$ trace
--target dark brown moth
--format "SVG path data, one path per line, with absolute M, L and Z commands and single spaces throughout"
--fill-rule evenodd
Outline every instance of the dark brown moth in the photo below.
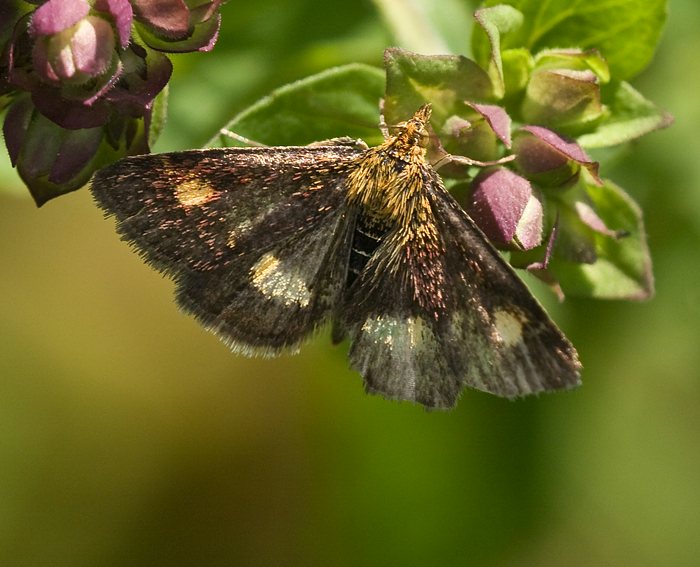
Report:
M 139 251 L 146 261 L 176 280 L 178 304 L 221 338 L 235 352 L 250 355 L 274 355 L 298 349 L 305 338 L 330 320 L 334 343 L 350 337 L 349 363 L 363 376 L 366 390 L 393 399 L 414 401 L 430 408 L 453 408 L 464 386 L 509 398 L 578 385 L 580 368 L 576 351 L 509 266 L 444 187 L 441 179 L 425 158 L 424 142 L 431 109 L 425 104 L 378 148 L 336 143 L 303 147 L 264 147 L 208 149 L 126 158 L 96 173 L 91 187 L 98 204 L 117 220 L 118 232 Z

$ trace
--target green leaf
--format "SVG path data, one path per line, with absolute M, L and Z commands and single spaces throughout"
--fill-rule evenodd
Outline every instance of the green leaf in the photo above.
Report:
M 630 85 L 624 81 L 605 86 L 601 89 L 603 101 L 610 111 L 610 117 L 599 125 L 595 131 L 581 136 L 577 140 L 581 146 L 589 148 L 598 148 L 616 145 L 632 140 L 655 130 L 669 126 L 673 121 L 672 116 L 659 108 L 643 96 Z
M 609 63 L 613 77 L 617 79 L 628 79 L 640 73 L 651 61 L 666 18 L 667 0 L 551 0 L 544 2 L 540 0 L 485 0 L 486 7 L 506 4 L 520 11 L 524 16 L 524 25 L 501 39 L 501 49 L 520 47 L 526 47 L 534 53 L 547 48 L 576 47 L 585 49 L 594 48 L 600 50 Z
M 154 99 L 152 109 L 148 135 L 148 144 L 151 149 L 160 135 L 164 127 L 167 120 L 168 106 L 168 99 L 169 87 L 167 84 Z
M 390 48 L 385 51 L 386 89 L 384 112 L 387 124 L 397 123 L 410 117 L 420 105 L 429 102 L 433 105 L 433 123 L 441 125 L 452 115 L 457 115 L 467 108 L 464 101 L 486 102 L 493 99 L 491 82 L 486 72 L 473 61 L 463 56 L 443 55 L 422 55 L 396 48 Z
M 581 223 L 576 230 L 586 233 L 586 242 L 592 243 L 595 258 L 591 258 L 592 263 L 577 263 L 561 257 L 556 251 L 548 270 L 559 282 L 564 294 L 602 299 L 621 299 L 642 300 L 650 298 L 654 292 L 653 277 L 641 210 L 631 197 L 611 181 L 605 180 L 602 186 L 587 184 L 585 192 L 596 213 L 608 228 L 625 234 L 617 238 L 592 230 Z
M 506 97 L 516 94 L 524 90 L 527 85 L 532 70 L 534 65 L 534 59 L 528 50 L 520 48 L 514 49 L 504 50 L 501 55 Z
M 384 75 L 380 69 L 362 64 L 350 64 L 325 71 L 279 88 L 233 118 L 226 126 L 230 131 L 258 142 L 273 145 L 301 145 L 341 136 L 360 138 L 370 143 L 379 143 L 382 139 L 378 128 L 379 120 L 379 103 L 384 91 Z M 232 141 L 229 137 L 218 135 L 208 142 L 206 146 L 231 145 Z
M 487 71 L 493 83 L 496 97 L 501 99 L 504 95 L 506 86 L 501 55 L 501 37 L 520 28 L 523 22 L 523 13 L 506 5 L 497 5 L 490 8 L 484 8 L 477 11 L 474 16 L 480 27 L 475 28 L 473 36 L 473 53 L 477 62 Z

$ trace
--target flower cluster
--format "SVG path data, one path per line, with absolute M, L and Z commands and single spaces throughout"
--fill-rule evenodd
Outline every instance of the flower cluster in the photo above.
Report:
M 163 91 L 171 75 L 172 66 L 165 52 L 209 51 L 216 41 L 220 22 L 219 8 L 221 0 L 7 0 L 0 8 L 0 109 L 8 106 L 3 129 L 9 156 L 39 205 L 60 194 L 77 189 L 87 181 L 94 170 L 121 156 L 148 152 L 154 128 L 157 95 Z
M 495 94 L 502 96 L 503 106 L 519 124 L 508 147 L 515 159 L 509 164 L 499 164 L 482 172 L 473 180 L 466 208 L 485 233 L 498 248 L 511 251 L 511 262 L 518 267 L 526 268 L 551 285 L 560 298 L 564 295 L 556 269 L 549 267 L 555 250 L 557 259 L 576 265 L 591 264 L 597 262 L 596 238 L 615 239 L 627 234 L 625 230 L 609 228 L 587 193 L 605 185 L 598 174 L 599 164 L 592 160 L 575 138 L 593 131 L 610 118 L 611 110 L 602 100 L 601 88 L 611 80 L 608 65 L 598 50 L 567 49 L 546 49 L 533 56 L 529 54 L 501 52 L 500 66 L 494 65 L 489 68 Z M 476 13 L 477 21 L 485 25 L 489 15 L 487 9 Z M 649 295 L 652 290 L 651 273 L 646 273 L 643 285 Z M 515 69 L 518 80 L 508 82 L 506 73 Z
M 615 184 L 598 176 L 598 165 L 583 148 L 606 147 L 622 143 L 669 124 L 671 119 L 622 80 L 613 80 L 606 60 L 596 49 L 542 49 L 534 53 L 514 40 L 504 49 L 504 38 L 524 24 L 523 15 L 511 6 L 499 5 L 477 10 L 473 59 L 450 55 L 421 55 L 394 48 L 386 51 L 387 88 L 384 107 L 386 123 L 396 122 L 425 102 L 432 102 L 434 137 L 428 149 L 444 177 L 458 180 L 450 186 L 462 199 L 463 206 L 495 246 L 510 253 L 511 265 L 527 269 L 546 282 L 561 298 L 567 293 L 594 297 L 643 299 L 653 294 L 653 283 L 641 215 L 633 201 Z

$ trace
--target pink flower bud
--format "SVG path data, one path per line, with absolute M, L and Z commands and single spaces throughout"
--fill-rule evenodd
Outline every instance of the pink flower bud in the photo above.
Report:
M 473 194 L 467 210 L 470 215 L 491 241 L 498 247 L 522 249 L 526 250 L 536 247 L 542 242 L 543 226 L 543 210 L 541 202 L 533 193 L 530 183 L 524 178 L 506 168 L 498 167 L 479 174 L 473 182 Z
M 80 20 L 72 26 L 58 33 L 44 37 L 37 37 L 33 51 L 33 62 L 36 72 L 49 82 L 68 82 L 74 84 L 81 84 L 106 72 L 115 57 L 115 39 L 112 27 L 107 21 L 95 16 L 89 16 Z
M 515 163 L 518 168 L 525 176 L 543 186 L 555 187 L 563 185 L 576 177 L 582 167 L 587 169 L 595 181 L 599 183 L 598 173 L 598 163 L 591 160 L 582 148 L 573 140 L 544 127 L 538 126 L 525 126 L 516 132 L 514 143 L 514 151 L 516 155 Z

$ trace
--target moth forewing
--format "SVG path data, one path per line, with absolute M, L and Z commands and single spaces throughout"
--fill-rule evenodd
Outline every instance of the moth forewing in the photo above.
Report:
M 118 230 L 150 263 L 171 276 L 176 281 L 178 305 L 223 339 L 236 352 L 249 355 L 276 355 L 286 351 L 296 351 L 305 338 L 327 319 L 339 298 L 346 273 L 347 234 L 353 220 L 344 212 L 346 167 L 360 151 L 347 145 L 334 146 L 267 148 L 226 148 L 127 158 L 97 173 L 91 188 L 99 204 L 116 217 Z

